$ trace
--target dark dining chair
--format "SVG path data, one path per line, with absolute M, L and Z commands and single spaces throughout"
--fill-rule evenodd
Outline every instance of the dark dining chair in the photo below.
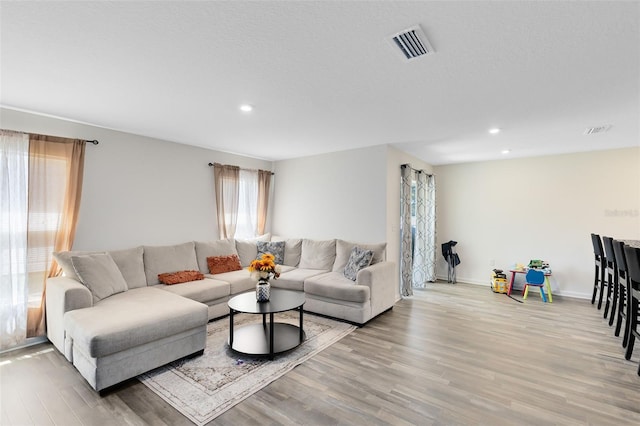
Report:
M 632 359 L 631 358 L 636 338 L 640 339 L 640 330 L 638 330 L 638 325 L 640 318 L 640 248 L 636 248 L 625 245 L 624 250 L 628 268 L 627 287 L 628 300 L 627 305 L 628 326 L 627 331 L 628 340 L 625 355 L 626 360 Z M 640 377 L 640 362 L 638 368 L 638 374 Z
M 613 242 L 613 246 L 617 269 L 618 269 L 618 312 L 614 336 L 620 336 L 622 325 L 623 323 L 624 325 L 622 346 L 626 348 L 628 339 L 627 330 L 629 326 L 628 323 L 627 307 L 628 301 L 627 290 L 628 270 L 624 248 L 624 242 L 615 240 Z M 612 314 L 610 321 L 615 317 Z
M 616 310 L 618 294 L 618 274 L 613 247 L 613 238 L 606 236 L 602 238 L 605 251 L 605 266 L 606 270 L 605 274 L 605 278 L 607 282 L 607 289 L 606 300 L 603 317 L 607 318 L 611 307 L 611 316 L 613 319 Z M 614 321 L 609 321 L 610 326 Z
M 597 309 L 601 309 L 604 291 L 605 291 L 606 282 L 605 277 L 605 257 L 601 239 L 599 235 L 591 233 L 591 238 L 594 251 L 595 265 L 595 269 L 593 293 L 591 303 L 594 304 L 599 293 Z

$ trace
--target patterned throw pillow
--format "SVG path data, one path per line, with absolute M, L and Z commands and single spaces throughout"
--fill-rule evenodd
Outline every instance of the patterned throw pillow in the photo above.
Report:
M 267 253 L 272 254 L 275 258 L 275 263 L 281 265 L 284 263 L 285 241 L 273 242 L 269 242 L 257 241 L 257 258 L 260 258 L 262 254 Z
M 242 269 L 238 255 L 232 254 L 233 255 L 219 256 L 212 256 L 206 258 L 208 266 L 209 273 L 213 274 L 217 274 L 234 271 Z
M 204 280 L 204 275 L 200 271 L 192 270 L 188 270 L 184 271 L 180 271 L 169 273 L 164 273 L 158 274 L 158 280 L 163 284 L 170 285 L 182 283 L 199 280 Z
M 348 261 L 345 267 L 344 272 L 344 276 L 352 281 L 356 281 L 357 274 L 360 270 L 370 265 L 373 257 L 373 250 L 364 250 L 357 246 L 355 246 L 352 250 Z

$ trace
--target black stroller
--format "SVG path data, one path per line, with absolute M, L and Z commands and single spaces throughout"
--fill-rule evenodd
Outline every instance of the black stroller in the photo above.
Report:
M 460 263 L 460 259 L 458 255 L 455 251 L 455 246 L 457 245 L 457 241 L 451 241 L 442 244 L 442 256 L 446 259 L 448 266 L 448 276 L 447 283 L 456 283 L 456 276 L 455 267 Z

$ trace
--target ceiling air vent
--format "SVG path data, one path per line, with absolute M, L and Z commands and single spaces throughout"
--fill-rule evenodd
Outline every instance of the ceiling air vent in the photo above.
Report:
M 596 127 L 592 127 L 588 128 L 584 131 L 585 136 L 586 135 L 601 133 L 607 132 L 612 126 L 608 124 L 600 126 Z
M 389 37 L 391 44 L 396 47 L 404 58 L 409 61 L 431 54 L 435 52 L 420 27 L 417 25 Z

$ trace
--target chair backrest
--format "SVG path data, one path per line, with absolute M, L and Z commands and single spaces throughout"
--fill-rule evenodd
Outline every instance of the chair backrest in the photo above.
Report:
M 640 248 L 636 248 L 625 245 L 624 248 L 628 271 L 628 282 L 633 288 L 640 289 Z
M 624 251 L 624 244 L 622 241 L 614 240 L 613 243 L 614 254 L 616 263 L 619 273 L 622 272 L 625 277 L 627 272 L 627 266 L 626 257 Z
M 597 234 L 593 234 L 592 232 L 591 236 L 594 252 L 594 253 L 597 258 L 601 258 L 604 257 L 604 253 L 601 239 L 599 235 Z
M 530 284 L 538 285 L 543 284 L 545 279 L 544 274 L 544 272 L 538 270 L 530 269 L 529 269 L 527 273 L 525 278 L 527 283 Z
M 615 257 L 613 247 L 613 238 L 604 236 L 606 237 L 602 237 L 603 243 L 605 250 L 606 265 L 611 268 L 615 268 Z

